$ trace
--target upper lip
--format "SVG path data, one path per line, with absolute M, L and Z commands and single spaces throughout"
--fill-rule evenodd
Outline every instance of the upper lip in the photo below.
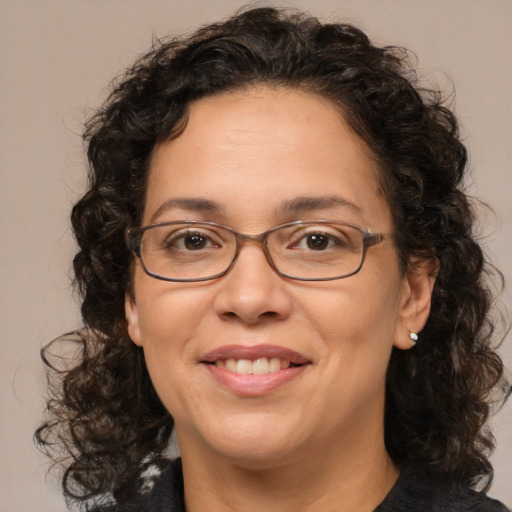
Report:
M 202 362 L 213 363 L 218 360 L 235 359 L 242 359 L 255 360 L 262 357 L 273 358 L 278 358 L 289 361 L 293 364 L 300 365 L 312 362 L 307 357 L 295 351 L 280 346 L 268 344 L 252 345 L 227 345 L 214 349 L 206 354 L 202 358 Z

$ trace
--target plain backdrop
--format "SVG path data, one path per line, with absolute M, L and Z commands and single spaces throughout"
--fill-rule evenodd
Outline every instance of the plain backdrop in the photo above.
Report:
M 54 337 L 79 325 L 78 309 L 68 282 L 74 248 L 68 220 L 70 207 L 83 190 L 86 173 L 81 139 L 82 123 L 107 94 L 107 84 L 151 45 L 153 37 L 182 33 L 232 13 L 244 3 L 233 0 L 0 0 L 0 327 L 1 331 L 0 386 L 1 425 L 0 512 L 65 511 L 56 476 L 45 477 L 49 462 L 33 447 L 32 434 L 42 413 L 45 382 L 38 350 Z M 422 78 L 446 88 L 456 87 L 455 105 L 470 152 L 472 176 L 470 187 L 472 193 L 492 205 L 497 215 L 483 218 L 484 244 L 493 261 L 503 269 L 506 278 L 512 284 L 512 191 L 511 180 L 512 72 L 509 59 L 512 52 L 512 1 L 506 0 L 301 0 L 278 4 L 306 9 L 319 17 L 350 21 L 367 31 L 376 43 L 406 46 L 416 52 Z M 494 457 L 496 480 L 490 493 L 512 507 L 511 467 L 512 453 L 512 405 L 507 403 L 493 422 L 499 448 Z M 512 368 L 512 340 L 508 337 L 500 350 L 508 366 Z M 502 301 L 510 310 L 512 298 L 510 287 L 502 295 Z

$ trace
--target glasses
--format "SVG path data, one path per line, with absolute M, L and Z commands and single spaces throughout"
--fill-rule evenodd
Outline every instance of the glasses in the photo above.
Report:
M 299 221 L 282 224 L 258 235 L 248 235 L 239 233 L 227 226 L 212 222 L 192 221 L 183 220 L 156 224 L 127 230 L 127 245 L 139 258 L 147 275 L 162 280 L 180 282 L 206 281 L 222 277 L 232 268 L 244 243 L 254 243 L 260 245 L 271 267 L 280 275 L 287 278 L 304 281 L 324 281 L 344 278 L 356 274 L 361 268 L 368 248 L 389 239 L 392 235 L 380 233 L 371 233 L 349 223 L 324 220 L 314 221 Z

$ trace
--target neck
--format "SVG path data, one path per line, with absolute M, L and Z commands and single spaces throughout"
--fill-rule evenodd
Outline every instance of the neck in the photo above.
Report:
M 201 463 L 194 457 L 187 457 L 187 450 L 182 451 L 187 512 L 201 512 L 205 510 L 212 512 L 266 512 L 270 510 L 278 512 L 334 512 L 340 510 L 341 503 L 345 512 L 366 512 L 374 510 L 383 500 L 396 481 L 398 472 L 384 448 L 383 436 L 377 436 L 372 446 L 356 446 L 346 443 L 343 450 L 334 449 L 321 451 L 322 457 L 309 454 L 301 460 L 286 461 L 267 467 L 251 467 L 246 464 L 216 457 L 205 458 L 203 452 Z

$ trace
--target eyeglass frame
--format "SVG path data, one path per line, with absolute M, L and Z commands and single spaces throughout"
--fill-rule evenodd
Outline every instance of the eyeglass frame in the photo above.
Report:
M 278 225 L 260 234 L 252 235 L 241 233 L 226 225 L 210 221 L 186 220 L 181 220 L 157 223 L 145 226 L 131 228 L 126 231 L 126 240 L 127 248 L 139 258 L 146 274 L 156 279 L 171 282 L 202 282 L 220 278 L 227 274 L 235 264 L 242 247 L 246 241 L 260 245 L 271 268 L 279 275 L 286 278 L 299 281 L 328 281 L 342 279 L 349 277 L 359 272 L 363 265 L 368 248 L 393 238 L 394 234 L 384 233 L 374 233 L 347 222 L 322 219 L 323 220 L 294 221 Z M 362 248 L 360 264 L 355 270 L 347 274 L 333 277 L 311 278 L 294 277 L 280 271 L 273 260 L 267 245 L 268 237 L 272 232 L 286 227 L 299 226 L 305 224 L 330 224 L 347 226 L 355 229 L 362 234 Z M 204 225 L 218 227 L 226 230 L 235 236 L 236 248 L 232 261 L 225 270 L 212 276 L 197 278 L 168 278 L 152 272 L 147 267 L 141 252 L 141 244 L 143 233 L 154 228 L 175 224 Z

